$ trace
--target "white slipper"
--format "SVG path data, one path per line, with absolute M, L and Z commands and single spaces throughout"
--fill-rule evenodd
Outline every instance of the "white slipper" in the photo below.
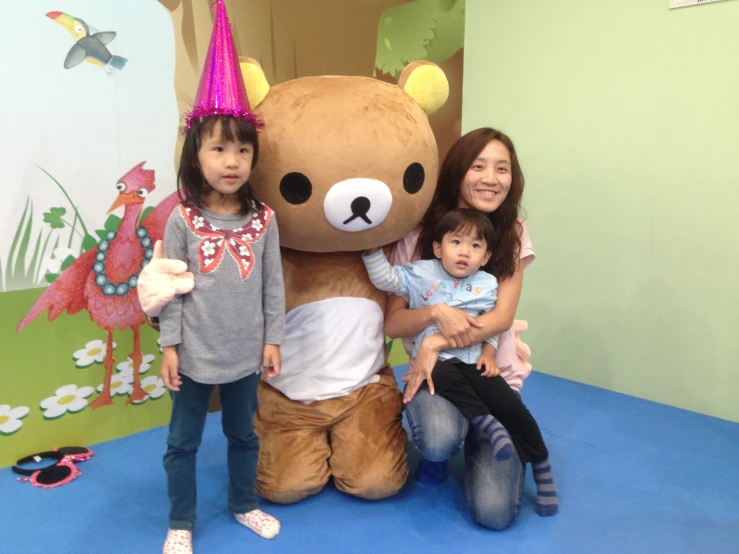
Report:
M 280 522 L 275 518 L 257 509 L 243 514 L 234 514 L 234 516 L 239 523 L 250 529 L 260 536 L 266 539 L 271 539 L 278 535 L 280 531 Z
M 171 530 L 170 528 L 163 550 L 163 554 L 193 554 L 192 543 L 192 531 L 186 530 Z

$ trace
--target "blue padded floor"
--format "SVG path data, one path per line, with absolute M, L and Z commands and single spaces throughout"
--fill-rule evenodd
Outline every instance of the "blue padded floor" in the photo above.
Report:
M 225 439 L 221 433 L 219 414 L 209 416 L 198 460 L 199 525 L 194 536 L 196 553 L 411 553 L 594 553 L 739 554 L 739 425 L 557 378 L 535 372 L 527 381 L 523 398 L 538 421 L 549 449 L 560 501 L 560 514 L 542 519 L 533 512 L 534 484 L 529 470 L 519 519 L 511 528 L 499 533 L 475 526 L 467 511 L 462 482 L 463 460 L 459 454 L 450 461 L 450 477 L 442 485 L 428 486 L 411 479 L 397 497 L 379 502 L 362 501 L 344 495 L 330 486 L 319 495 L 293 506 L 262 504 L 282 522 L 282 533 L 272 541 L 263 540 L 238 524 L 226 508 Z M 67 486 L 46 490 L 19 483 L 9 469 L 0 471 L 0 553 L 160 553 L 167 528 L 168 503 L 161 459 L 165 448 L 166 428 L 157 428 L 137 435 L 94 446 L 95 457 L 79 466 L 84 474 Z M 409 459 L 414 473 L 419 455 L 409 443 Z

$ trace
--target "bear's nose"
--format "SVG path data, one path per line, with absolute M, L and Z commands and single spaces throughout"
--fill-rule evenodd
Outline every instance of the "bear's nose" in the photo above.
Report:
M 350 232 L 357 232 L 372 228 L 383 222 L 390 211 L 392 204 L 392 195 L 389 188 L 382 182 L 378 180 L 362 178 L 353 178 L 336 183 L 329 189 L 324 201 L 324 212 L 329 223 L 337 229 Z
M 349 223 L 354 219 L 358 217 L 362 218 L 367 224 L 371 224 L 372 222 L 366 215 L 369 211 L 371 207 L 371 201 L 363 195 L 352 200 L 350 208 L 352 213 L 352 216 L 342 223 L 345 225 Z

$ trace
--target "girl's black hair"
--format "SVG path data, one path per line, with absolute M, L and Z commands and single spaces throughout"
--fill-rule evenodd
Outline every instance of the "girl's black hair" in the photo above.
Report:
M 254 151 L 252 162 L 252 169 L 258 161 L 259 147 L 257 130 L 251 122 L 227 116 L 212 115 L 193 122 L 186 135 L 182 151 L 178 173 L 178 189 L 181 202 L 201 209 L 205 208 L 204 199 L 212 189 L 205 180 L 200 167 L 198 155 L 204 137 L 211 136 L 220 120 L 222 137 L 225 141 L 253 145 Z M 243 216 L 252 210 L 256 212 L 262 209 L 262 204 L 255 197 L 251 186 L 248 181 L 237 193 L 241 205 L 240 212 Z

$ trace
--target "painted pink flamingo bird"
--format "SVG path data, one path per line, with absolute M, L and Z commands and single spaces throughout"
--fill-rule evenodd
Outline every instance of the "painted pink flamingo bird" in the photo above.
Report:
M 105 376 L 102 393 L 90 406 L 96 408 L 112 404 L 111 381 L 114 364 L 113 353 L 113 329 L 133 330 L 133 352 L 130 356 L 133 363 L 133 388 L 126 403 L 144 400 L 147 395 L 140 383 L 139 371 L 142 361 L 140 345 L 140 326 L 146 323 L 135 290 L 139 273 L 152 257 L 155 242 L 162 239 L 169 215 L 180 200 L 176 191 L 159 203 L 139 225 L 138 221 L 146 198 L 155 188 L 155 170 L 142 169 L 146 162 L 142 162 L 121 177 L 116 186 L 119 195 L 108 212 L 123 206 L 125 211 L 117 232 L 110 231 L 98 245 L 79 256 L 45 291 L 19 324 L 18 333 L 45 310 L 49 310 L 48 320 L 52 321 L 65 311 L 72 315 L 84 309 L 95 323 L 107 333 L 107 347 L 104 360 Z

